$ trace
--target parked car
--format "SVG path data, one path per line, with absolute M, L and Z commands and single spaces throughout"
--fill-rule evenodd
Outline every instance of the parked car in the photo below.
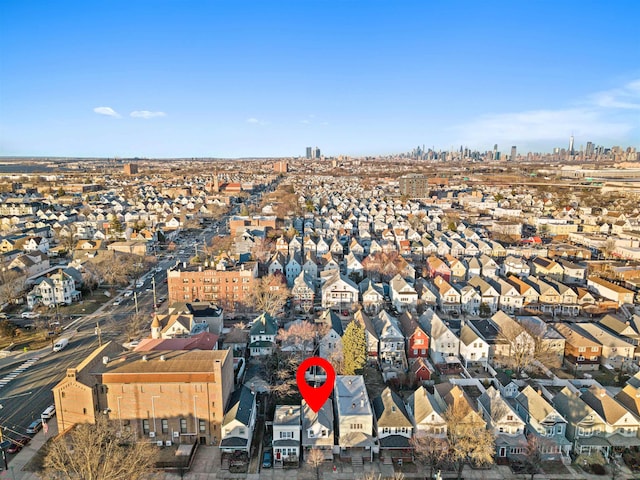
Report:
M 28 319 L 32 319 L 37 318 L 41 315 L 39 314 L 34 312 L 28 311 L 21 313 L 21 318 Z
M 121 302 L 120 300 L 117 300 L 113 302 L 113 306 L 119 306 Z
M 53 404 L 52 404 L 44 410 L 41 414 L 41 419 L 45 420 L 48 419 L 52 418 L 56 413 L 55 405 Z
M 31 435 L 35 434 L 41 430 L 43 422 L 42 419 L 37 419 L 32 422 L 27 428 L 26 433 Z
M 17 453 L 25 446 L 30 442 L 31 438 L 27 436 L 22 436 L 14 441 L 10 447 L 7 450 L 8 453 Z
M 263 452 L 262 467 L 263 468 L 272 468 L 272 454 L 270 450 L 266 450 Z
M 133 292 L 129 290 L 125 291 L 123 296 L 125 297 L 129 297 L 132 296 Z

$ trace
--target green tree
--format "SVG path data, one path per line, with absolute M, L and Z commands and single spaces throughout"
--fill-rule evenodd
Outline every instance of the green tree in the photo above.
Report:
M 343 356 L 344 360 L 342 373 L 345 375 L 353 375 L 361 373 L 366 363 L 367 355 L 366 338 L 364 329 L 358 322 L 351 322 L 346 328 L 342 337 L 343 347 Z
M 118 218 L 114 216 L 112 220 L 110 222 L 110 229 L 112 236 L 116 237 L 120 235 L 124 230 L 122 223 Z

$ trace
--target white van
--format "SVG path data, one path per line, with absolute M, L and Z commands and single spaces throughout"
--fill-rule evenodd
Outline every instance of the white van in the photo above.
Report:
M 46 420 L 51 418 L 56 415 L 55 414 L 56 412 L 55 405 L 52 404 L 43 411 L 41 415 L 41 418 Z
M 58 352 L 65 348 L 68 344 L 70 340 L 66 338 L 62 338 L 57 341 L 57 342 L 53 347 L 53 352 Z

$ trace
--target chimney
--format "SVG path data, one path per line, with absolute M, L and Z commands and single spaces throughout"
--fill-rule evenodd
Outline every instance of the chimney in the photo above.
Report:
M 161 355 L 160 357 L 160 361 L 165 361 L 166 359 L 164 355 Z
M 107 356 L 103 356 L 102 359 L 103 364 L 106 365 L 107 365 L 109 361 L 109 357 Z
M 364 407 L 364 399 L 361 399 L 360 402 L 360 407 Z
M 198 268 L 198 272 L 202 272 L 202 266 L 199 266 Z
M 352 409 L 355 409 L 356 405 L 355 403 L 352 403 Z
M 183 261 L 183 269 L 185 269 L 186 271 L 187 265 L 186 261 Z
M 142 357 L 142 361 L 145 361 L 146 363 L 147 359 L 147 355 L 143 355 Z

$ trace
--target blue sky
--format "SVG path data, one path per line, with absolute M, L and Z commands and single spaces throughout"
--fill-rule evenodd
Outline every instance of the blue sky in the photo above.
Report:
M 326 155 L 371 155 L 401 152 L 423 144 L 445 149 L 462 145 L 485 150 L 497 143 L 502 152 L 517 144 L 519 151 L 550 151 L 554 146 L 565 147 L 572 132 L 577 146 L 590 141 L 605 145 L 640 146 L 640 45 L 637 22 L 640 10 L 638 1 L 437 2 L 433 1 L 229 1 L 149 0 L 69 1 L 3 0 L 0 4 L 0 155 L 187 157 L 303 156 L 306 146 L 319 146 Z

